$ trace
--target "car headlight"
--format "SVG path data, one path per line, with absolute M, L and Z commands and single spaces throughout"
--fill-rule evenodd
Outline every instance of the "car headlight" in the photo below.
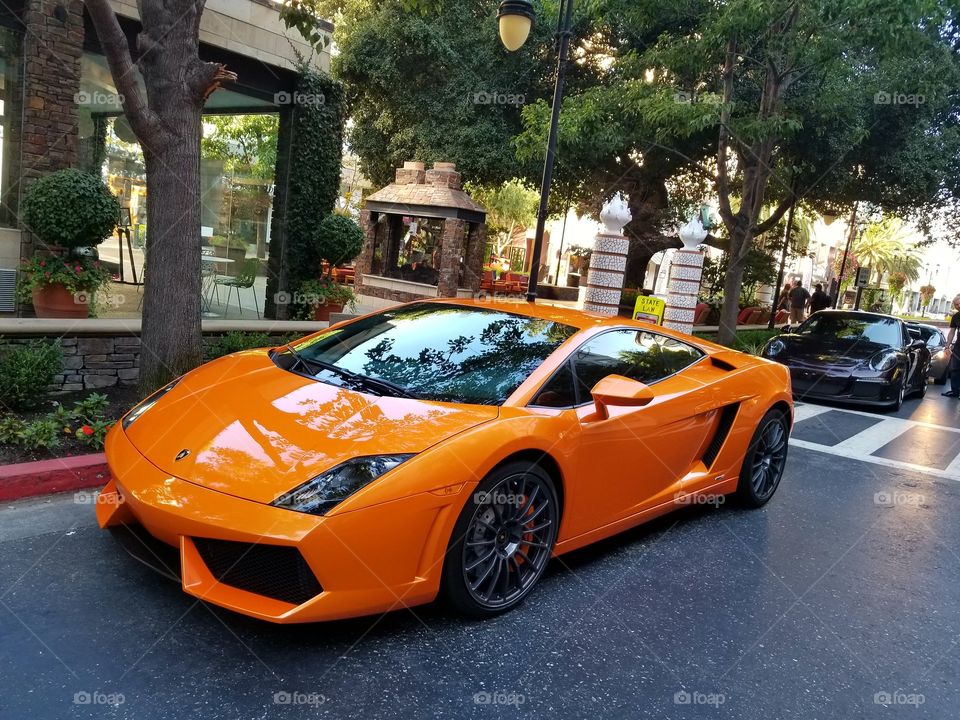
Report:
M 891 369 L 897 364 L 898 353 L 893 350 L 884 350 L 871 357 L 869 361 L 869 367 L 877 371 L 886 371 Z
M 766 357 L 774 357 L 782 352 L 786 349 L 786 345 L 782 340 L 774 339 L 767 343 L 763 351 L 763 355 Z
M 179 383 L 181 378 L 177 378 L 152 394 L 131 409 L 122 419 L 122 428 L 125 430 L 135 421 L 151 408 L 167 393 L 171 390 Z
M 412 454 L 389 455 L 357 457 L 342 463 L 313 478 L 273 501 L 271 505 L 300 512 L 318 515 L 323 515 L 353 494 L 413 456 Z

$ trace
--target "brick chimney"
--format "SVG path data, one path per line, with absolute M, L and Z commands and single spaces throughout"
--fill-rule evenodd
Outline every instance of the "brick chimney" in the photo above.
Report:
M 412 184 L 423 184 L 425 177 L 425 164 L 422 162 L 410 161 L 406 161 L 401 169 L 397 167 L 395 177 L 395 184 L 401 185 Z
M 435 187 L 446 187 L 457 190 L 461 189 L 461 175 L 456 171 L 456 167 L 454 163 L 444 162 L 436 162 L 431 170 L 425 172 L 425 177 L 426 183 Z

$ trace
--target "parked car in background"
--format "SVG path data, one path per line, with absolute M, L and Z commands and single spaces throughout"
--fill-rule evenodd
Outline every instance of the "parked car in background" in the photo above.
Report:
M 890 315 L 859 311 L 825 310 L 816 313 L 791 331 L 771 339 L 764 347 L 760 355 L 790 367 L 794 398 L 823 399 L 899 409 L 906 397 L 925 395 L 931 354 L 922 338 L 913 338 L 905 322 Z
M 945 352 L 947 344 L 945 335 L 941 329 L 935 326 L 910 322 L 909 326 L 912 331 L 915 327 L 919 333 L 920 338 L 924 340 L 931 355 L 931 362 L 928 376 L 938 385 L 947 383 L 949 367 L 949 355 Z

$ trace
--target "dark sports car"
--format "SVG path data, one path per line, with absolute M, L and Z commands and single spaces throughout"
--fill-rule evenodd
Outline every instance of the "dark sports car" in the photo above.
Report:
M 943 385 L 947 382 L 948 378 L 950 360 L 949 355 L 945 352 L 947 345 L 945 334 L 941 329 L 933 325 L 909 323 L 911 333 L 915 328 L 921 338 L 926 344 L 931 354 L 931 363 L 929 371 L 930 378 L 938 385 Z
M 771 339 L 762 349 L 762 357 L 782 363 L 790 368 L 794 397 L 831 400 L 899 409 L 906 397 L 925 394 L 931 354 L 923 340 L 912 336 L 904 322 L 892 316 L 869 312 L 825 310 L 816 313 L 790 332 Z

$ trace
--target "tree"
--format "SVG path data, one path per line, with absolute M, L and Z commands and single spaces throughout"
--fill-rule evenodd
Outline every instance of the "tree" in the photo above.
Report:
M 637 112 L 658 127 L 661 146 L 679 134 L 697 138 L 707 127 L 713 130 L 716 150 L 712 162 L 698 164 L 716 193 L 720 215 L 730 240 L 730 261 L 720 325 L 720 342 L 730 342 L 734 336 L 740 283 L 755 239 L 770 231 L 800 198 L 816 203 L 868 200 L 883 208 L 908 210 L 924 206 L 938 190 L 956 194 L 960 142 L 952 94 L 960 74 L 960 64 L 953 49 L 957 39 L 956 9 L 946 0 L 788 0 L 758 3 L 753 0 L 730 0 L 720 3 L 693 3 L 683 6 L 698 15 L 693 27 L 665 33 L 638 66 L 664 93 L 648 96 Z M 760 215 L 764 203 L 777 208 L 763 220 Z M 671 100 L 668 90 L 684 93 L 684 103 Z
M 539 193 L 521 180 L 511 179 L 492 189 L 476 186 L 468 186 L 465 190 L 487 209 L 487 226 L 494 236 L 495 253 L 499 255 L 510 242 L 516 229 L 528 228 L 535 223 L 539 202 Z
M 109 0 L 84 0 L 101 43 L 116 86 L 122 98 L 124 112 L 142 147 L 146 166 L 148 223 L 146 245 L 150 273 L 144 291 L 140 385 L 147 392 L 197 365 L 202 360 L 200 264 L 200 147 L 202 110 L 207 97 L 224 82 L 236 81 L 236 75 L 220 64 L 202 61 L 199 57 L 199 24 L 206 0 L 141 0 L 138 4 L 142 29 L 137 39 L 137 63 L 132 60 L 130 48 Z M 141 91 L 136 75 L 141 75 L 146 94 Z
M 854 243 L 853 250 L 862 265 L 869 267 L 876 273 L 876 283 L 880 284 L 885 274 L 896 272 L 903 275 L 908 281 L 916 281 L 919 277 L 921 262 L 915 247 L 907 242 L 909 235 L 901 220 L 895 217 L 886 217 L 867 226 L 859 239 Z
M 204 118 L 204 123 L 212 126 L 212 131 L 201 139 L 202 155 L 207 158 L 218 158 L 224 161 L 224 170 L 231 175 L 243 174 L 265 180 L 273 180 L 277 157 L 278 117 L 275 113 L 214 116 Z
M 517 159 L 511 141 L 521 128 L 520 110 L 525 103 L 549 92 L 550 65 L 543 58 L 532 59 L 525 53 L 508 53 L 501 45 L 496 29 L 496 3 L 489 0 L 438 0 L 411 12 L 411 2 L 355 0 L 306 0 L 299 2 L 297 12 L 283 10 L 286 18 L 295 28 L 314 17 L 335 17 L 337 53 L 333 60 L 333 74 L 345 83 L 351 118 L 350 147 L 360 158 L 362 171 L 377 187 L 391 182 L 396 167 L 408 160 L 455 162 L 466 180 L 487 185 L 495 185 L 526 174 Z M 550 21 L 537 22 L 528 44 L 549 48 Z

